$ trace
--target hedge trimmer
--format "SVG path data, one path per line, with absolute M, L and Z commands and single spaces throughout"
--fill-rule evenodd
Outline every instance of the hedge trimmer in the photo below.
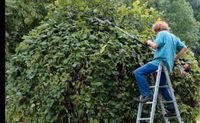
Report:
M 108 24 L 120 31 L 127 35 L 128 36 L 135 41 L 136 41 L 137 44 L 140 44 L 144 47 L 142 48 L 147 48 L 147 47 L 152 50 L 155 51 L 155 50 L 151 48 L 146 44 L 142 42 L 137 38 L 135 37 L 137 36 L 132 35 L 129 33 L 125 31 L 119 27 L 115 25 L 108 20 L 102 20 L 98 18 L 94 19 L 100 23 L 104 24 Z

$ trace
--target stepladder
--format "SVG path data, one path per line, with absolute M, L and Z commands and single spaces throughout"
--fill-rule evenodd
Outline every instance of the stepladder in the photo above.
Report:
M 185 123 L 182 120 L 178 107 L 175 96 L 174 91 L 172 87 L 172 86 L 169 74 L 167 69 L 163 62 L 161 62 L 158 67 L 157 73 L 156 77 L 155 84 L 154 86 L 150 86 L 151 90 L 152 88 L 153 96 L 153 100 L 145 103 L 139 103 L 137 115 L 136 123 L 157 123 L 153 121 L 155 120 L 154 119 L 156 110 L 157 101 L 158 102 L 160 103 L 160 107 L 164 120 L 165 123 L 171 123 L 172 118 L 173 119 L 175 119 L 179 122 L 177 123 Z M 170 117 L 166 117 L 165 115 L 167 111 L 165 107 L 166 104 L 168 104 L 170 103 L 174 105 L 175 113 L 176 115 Z M 169 92 L 171 96 L 172 100 L 168 101 L 162 99 L 162 96 L 159 90 L 162 88 L 166 88 Z M 144 105 L 151 105 L 149 113 L 150 116 L 142 116 L 143 112 L 143 109 Z M 166 84 L 164 85 L 160 85 L 161 73 L 165 75 L 166 79 Z M 140 100 L 142 97 L 143 96 L 140 96 Z

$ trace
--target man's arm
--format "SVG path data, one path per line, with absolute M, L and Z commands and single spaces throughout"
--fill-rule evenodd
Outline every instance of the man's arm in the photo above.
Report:
M 186 47 L 183 48 L 183 49 L 179 51 L 176 55 L 175 60 L 176 61 L 186 52 L 188 48 Z

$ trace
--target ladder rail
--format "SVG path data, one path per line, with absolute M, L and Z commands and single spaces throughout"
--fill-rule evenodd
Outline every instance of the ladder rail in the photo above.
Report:
M 159 101 L 162 113 L 162 114 L 164 118 L 165 123 L 170 123 L 170 121 L 168 120 L 169 119 L 164 116 L 166 113 L 164 105 L 160 94 L 159 92 L 158 97 Z M 170 85 L 161 85 L 163 86 L 159 86 L 159 88 L 165 88 Z M 155 82 L 155 78 L 153 74 L 152 73 L 153 82 Z M 156 86 L 151 86 L 154 87 Z
M 156 85 L 154 92 L 153 100 L 153 104 L 151 109 L 150 118 L 150 123 L 153 123 L 154 119 L 155 112 L 157 100 L 159 88 L 160 81 L 162 69 L 162 66 L 159 66 L 158 69 L 158 71 L 156 79 L 156 83 L 155 87 Z
M 136 123 L 140 123 L 140 120 L 138 120 L 142 117 L 141 116 L 143 105 L 142 103 L 139 103 L 139 107 L 138 110 Z M 140 100 L 142 97 L 143 96 L 140 96 Z
M 160 96 L 159 97 L 159 101 L 161 108 L 162 114 L 164 118 L 165 123 L 170 123 L 170 122 L 167 117 L 164 116 L 166 113 L 164 106 L 164 105 Z
M 166 66 L 163 65 L 164 69 L 164 74 L 165 72 L 166 79 L 168 83 L 170 91 L 171 91 L 171 95 L 174 102 L 173 102 L 176 113 L 179 123 L 184 123 L 181 118 L 180 114 L 176 100 L 174 92 L 174 88 L 173 90 L 171 82 L 168 72 L 168 71 L 166 67 Z

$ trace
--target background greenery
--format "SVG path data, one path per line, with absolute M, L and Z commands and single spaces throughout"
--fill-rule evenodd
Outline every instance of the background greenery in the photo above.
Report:
M 125 30 L 135 35 L 143 42 L 154 37 L 154 35 L 151 31 L 151 27 L 154 22 L 162 18 L 168 21 L 172 31 L 184 41 L 192 49 L 178 62 L 191 61 L 193 74 L 182 75 L 176 66 L 171 77 L 182 116 L 185 122 L 190 123 L 194 122 L 199 110 L 200 69 L 198 66 L 198 62 L 195 57 L 199 56 L 197 49 L 199 45 L 199 24 L 198 19 L 194 18 L 192 8 L 190 4 L 184 0 L 172 1 L 161 0 L 148 3 L 148 2 L 138 0 L 134 1 L 102 0 L 45 0 L 47 1 L 6 0 L 6 100 L 6 122 L 56 122 L 103 123 L 111 123 L 134 122 L 136 117 L 138 103 L 134 100 L 139 97 L 139 92 L 131 73 L 136 68 L 151 60 L 153 53 L 149 50 L 138 44 L 133 40 L 107 24 L 102 24 L 95 21 L 95 18 L 108 19 L 113 23 L 121 27 Z M 159 113 L 156 113 L 155 122 L 164 122 Z M 194 16 L 198 18 L 198 11 Z M 195 1 L 190 1 L 191 4 Z M 195 6 L 192 7 L 195 11 Z

